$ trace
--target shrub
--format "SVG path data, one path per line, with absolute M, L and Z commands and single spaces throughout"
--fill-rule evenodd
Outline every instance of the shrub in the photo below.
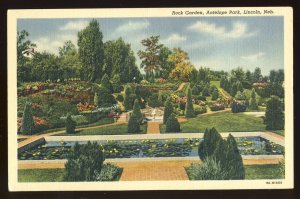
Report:
M 70 114 L 68 114 L 66 120 L 66 133 L 69 134 L 74 134 L 75 132 L 76 125 L 75 121 L 73 121 Z
M 111 93 L 107 88 L 101 86 L 98 91 L 97 93 L 98 97 L 98 102 L 97 106 L 100 107 L 109 107 L 116 103 L 116 101 L 114 97 Z
M 219 94 L 218 89 L 214 89 L 214 91 L 212 93 L 212 98 L 210 99 L 214 100 L 217 100 L 219 98 Z
M 200 93 L 200 91 L 198 87 L 196 86 L 195 85 L 192 89 L 192 94 L 195 95 L 199 95 Z
M 217 145 L 222 138 L 220 134 L 219 134 L 215 128 L 211 128 L 213 129 L 207 129 L 205 130 L 203 139 L 199 145 L 198 149 L 198 153 L 201 160 L 204 161 L 208 156 L 212 156 L 213 155 L 215 150 L 216 150 Z
M 206 97 L 201 95 L 198 95 L 196 99 L 202 101 L 206 101 Z
M 141 80 L 141 84 L 146 85 L 150 83 L 146 80 Z
M 234 101 L 231 106 L 231 109 L 232 113 L 245 112 L 247 108 L 246 105 L 243 104 L 239 102 L 235 101 Z
M 163 118 L 163 123 L 166 124 L 167 120 L 169 117 L 173 112 L 173 106 L 170 100 L 171 99 L 167 99 L 167 100 L 164 105 L 165 106 Z
M 148 106 L 152 107 L 155 108 L 153 107 L 158 107 L 162 105 L 162 101 L 159 100 L 158 95 L 159 94 L 155 93 L 153 94 L 148 98 L 147 103 L 148 101 Z
M 209 96 L 209 88 L 206 86 L 205 86 L 202 91 L 202 96 Z
M 185 109 L 185 116 L 188 117 L 194 117 L 195 115 L 193 105 L 191 93 L 191 89 L 189 89 L 187 95 L 187 101 Z
M 122 87 L 120 76 L 119 74 L 115 74 L 112 79 L 112 82 L 113 92 L 118 93 L 122 91 L 123 89 L 123 85 Z
M 216 162 L 220 163 L 221 172 L 225 173 L 224 179 L 228 180 L 231 179 L 245 179 L 245 172 L 243 163 L 242 158 L 239 152 L 237 144 L 233 136 L 230 133 L 227 140 L 223 140 L 220 134 L 214 128 L 210 130 L 206 130 L 203 140 L 199 146 L 199 155 L 201 159 L 205 162 L 210 158 L 214 158 Z
M 124 101 L 124 97 L 121 95 L 117 95 L 116 99 L 118 100 L 116 101 L 123 102 Z
M 225 109 L 225 105 L 220 103 L 216 103 L 210 106 L 211 111 L 215 111 L 224 110 Z
M 32 135 L 34 132 L 34 121 L 32 113 L 31 103 L 27 102 L 26 102 L 23 114 L 22 125 L 21 129 L 21 133 L 27 135 Z
M 107 74 L 105 73 L 102 78 L 101 81 L 101 85 L 102 87 L 107 89 L 110 93 L 113 93 L 113 87 L 111 83 Z
M 192 164 L 189 168 L 188 166 L 187 171 L 191 180 L 225 180 L 227 175 L 226 171 L 222 170 L 221 165 L 220 167 L 220 162 L 218 162 L 212 157 L 208 157 L 204 163 L 202 164 Z
M 180 125 L 174 113 L 172 113 L 167 120 L 166 125 L 166 132 L 179 132 L 180 130 Z
M 139 119 L 136 115 L 132 114 L 129 119 L 127 128 L 127 132 L 130 133 L 139 133 L 140 131 L 140 124 Z
M 238 91 L 236 95 L 235 96 L 236 100 L 246 100 L 247 97 L 246 96 L 244 92 Z
M 258 110 L 258 106 L 256 100 L 256 93 L 254 87 L 252 90 L 250 99 L 249 104 L 249 109 L 254 110 Z
M 137 98 L 134 102 L 133 110 L 132 115 L 133 115 L 137 118 L 139 123 L 141 123 L 143 119 L 143 114 L 141 112 L 139 101 Z
M 122 173 L 122 169 L 119 167 L 109 163 L 103 165 L 101 171 L 95 173 L 95 180 L 98 181 L 114 181 L 118 180 L 118 178 L 121 174 Z
M 194 112 L 196 115 L 206 113 L 207 111 L 207 110 L 206 106 L 201 106 L 196 104 L 192 105 L 194 106 Z
M 131 110 L 133 108 L 133 104 L 135 97 L 134 93 L 133 95 L 132 92 L 131 87 L 129 86 L 127 86 L 125 90 L 125 94 L 124 103 L 125 110 Z
M 265 117 L 264 122 L 266 125 L 266 129 L 269 130 L 280 130 L 284 129 L 284 117 L 283 108 L 283 104 L 277 96 L 271 96 L 271 97 L 267 103 Z
M 96 142 L 92 143 L 89 140 L 88 143 L 84 145 L 80 145 L 76 142 L 74 146 L 69 154 L 67 158 L 67 163 L 65 164 L 65 168 L 66 172 L 65 179 L 67 181 L 91 181 L 96 180 L 95 177 L 96 177 L 95 173 L 100 173 L 101 171 L 104 160 L 104 155 L 101 148 L 100 147 Z

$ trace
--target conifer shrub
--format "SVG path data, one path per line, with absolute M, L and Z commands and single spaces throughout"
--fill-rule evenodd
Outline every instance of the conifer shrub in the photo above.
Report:
M 189 89 L 187 95 L 187 100 L 185 110 L 185 116 L 189 118 L 190 117 L 194 117 L 195 115 L 193 105 L 191 91 L 191 89 Z
M 73 119 L 72 119 L 70 114 L 68 114 L 66 118 L 66 133 L 69 134 L 73 134 L 75 133 L 76 123 Z
M 25 135 L 32 135 L 34 132 L 34 128 L 35 126 L 33 117 L 32 113 L 32 109 L 31 104 L 32 103 L 26 102 L 24 109 L 22 122 L 21 133 Z
M 234 113 L 245 112 L 247 108 L 246 105 L 243 104 L 239 102 L 235 101 L 231 104 L 231 109 L 232 113 Z
M 219 98 L 219 94 L 218 89 L 214 89 L 214 91 L 212 93 L 212 98 L 210 99 L 214 100 L 217 100 Z
M 256 101 L 256 93 L 254 87 L 251 92 L 251 95 L 249 103 L 249 109 L 254 110 L 258 110 L 258 105 Z
M 269 130 L 280 130 L 284 129 L 284 117 L 283 108 L 283 104 L 277 96 L 271 96 L 271 98 L 267 101 L 265 117 L 264 122 L 266 125 L 266 129 Z
M 139 133 L 140 131 L 140 124 L 139 119 L 136 115 L 132 114 L 129 119 L 127 128 L 127 132 L 130 133 Z
M 105 88 L 111 93 L 113 93 L 113 87 L 111 83 L 107 74 L 105 73 L 102 78 L 101 81 L 101 86 Z
M 68 155 L 67 159 L 67 163 L 65 165 L 66 174 L 65 175 L 65 180 L 73 182 L 78 181 L 94 181 L 96 176 L 95 174 L 96 172 L 100 173 L 103 165 L 104 159 L 104 155 L 102 151 L 102 149 L 96 142 L 92 143 L 89 140 L 88 143 L 83 145 L 80 145 L 76 142 L 71 151 Z
M 172 113 L 167 120 L 166 125 L 166 132 L 180 132 L 180 125 L 174 113 Z
M 137 120 L 138 118 L 139 123 L 141 123 L 143 119 L 143 114 L 141 112 L 139 101 L 137 98 L 134 102 L 133 110 L 132 115 L 136 116 Z
M 166 124 L 167 120 L 169 117 L 173 112 L 173 106 L 169 98 L 168 98 L 165 103 L 164 106 L 165 106 L 163 118 L 163 123 Z

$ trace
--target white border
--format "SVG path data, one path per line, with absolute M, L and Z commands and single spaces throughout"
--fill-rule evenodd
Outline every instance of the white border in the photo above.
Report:
M 291 7 L 238 7 L 233 8 L 154 8 L 150 9 L 146 8 L 124 9 L 55 9 L 51 10 L 47 9 L 33 10 L 8 10 L 8 25 L 7 29 L 8 41 L 8 124 L 8 167 L 9 191 L 62 191 L 97 190 L 186 190 L 247 189 L 285 189 L 294 187 L 293 131 L 293 50 L 293 11 Z M 17 19 L 26 18 L 108 18 L 125 17 L 127 18 L 134 17 L 195 17 L 199 17 L 252 16 L 284 16 L 284 49 L 285 83 L 285 139 L 286 153 L 285 157 L 286 161 L 286 179 L 280 180 L 283 184 L 266 184 L 266 182 L 275 182 L 279 180 L 255 180 L 221 181 L 150 181 L 128 182 L 73 182 L 29 183 L 18 183 L 17 178 L 17 149 L 17 134 L 16 136 L 17 127 L 16 123 L 17 113 L 16 109 L 17 103 L 16 56 Z M 259 10 L 263 13 L 266 10 L 272 10 L 274 14 L 248 14 L 236 15 L 230 14 L 222 15 L 186 15 L 180 16 L 172 15 L 172 11 L 203 11 L 212 10 L 227 11 L 231 9 L 234 10 Z

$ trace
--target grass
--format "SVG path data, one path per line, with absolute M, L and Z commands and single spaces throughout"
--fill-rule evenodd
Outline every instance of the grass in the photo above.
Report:
M 246 115 L 242 113 L 235 113 L 228 112 L 224 113 L 218 113 L 210 115 L 201 116 L 189 119 L 185 122 L 181 122 L 181 129 L 182 129 L 181 133 L 204 133 L 205 129 L 214 127 L 220 132 L 239 132 L 262 131 L 266 131 L 263 122 L 262 118 L 255 117 L 250 115 Z M 165 133 L 165 125 L 161 125 L 160 129 L 161 133 Z
M 281 177 L 280 170 L 280 166 L 275 164 L 276 165 L 271 164 L 268 164 L 264 165 L 245 165 L 245 179 L 248 180 L 268 179 L 280 179 Z M 190 180 L 192 180 L 190 176 L 190 174 L 189 167 L 187 167 L 185 168 Z
M 119 124 L 121 125 L 116 125 L 99 128 L 89 129 L 76 131 L 76 133 L 74 134 L 69 134 L 63 133 L 55 135 L 57 136 L 73 136 L 92 135 L 121 135 L 132 134 L 127 132 L 127 124 Z M 147 125 L 141 125 L 141 130 L 140 134 L 142 134 L 146 133 Z
M 31 169 L 27 170 L 18 170 L 18 181 L 21 182 L 62 182 L 64 177 L 65 171 L 64 169 Z
M 272 131 L 271 129 L 271 132 L 273 132 L 279 135 L 284 136 L 285 136 L 285 130 L 274 130 Z
M 281 175 L 279 165 L 246 165 L 245 167 L 246 179 L 250 180 L 255 179 L 279 179 Z

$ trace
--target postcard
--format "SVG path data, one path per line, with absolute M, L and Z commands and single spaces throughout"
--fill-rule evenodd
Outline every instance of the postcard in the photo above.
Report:
M 294 188 L 293 129 L 293 11 L 291 7 L 246 7 L 224 8 L 201 8 L 72 9 L 8 10 L 8 157 L 9 191 L 156 190 L 207 190 L 246 189 L 290 189 Z

